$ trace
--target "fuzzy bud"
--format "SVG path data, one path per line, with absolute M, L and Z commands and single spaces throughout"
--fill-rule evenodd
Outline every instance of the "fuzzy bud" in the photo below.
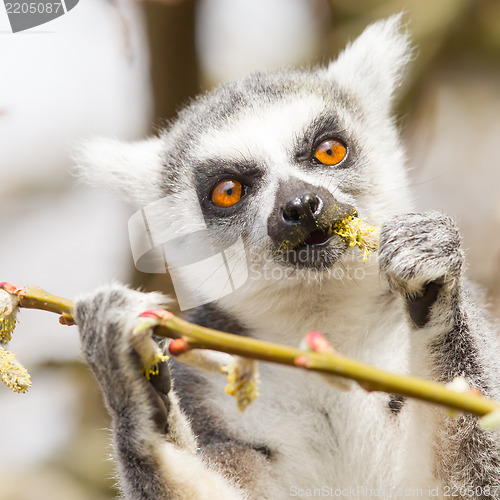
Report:
M 16 317 L 18 310 L 19 299 L 16 295 L 12 295 L 3 289 L 0 289 L 0 343 L 8 343 L 11 339 L 12 333 L 17 323 L 17 319 Z
M 241 358 L 237 356 L 234 362 L 227 366 L 221 368 L 227 377 L 227 384 L 225 390 L 226 393 L 237 398 L 237 407 L 240 411 L 244 411 L 259 395 L 258 389 L 259 379 L 257 368 L 257 361 L 245 358 Z
M 12 390 L 19 393 L 25 393 L 31 385 L 30 376 L 26 369 L 15 359 L 16 355 L 12 353 L 0 346 L 0 378 L 4 384 Z

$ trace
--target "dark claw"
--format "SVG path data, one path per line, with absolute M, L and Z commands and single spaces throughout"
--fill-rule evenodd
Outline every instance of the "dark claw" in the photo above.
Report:
M 168 425 L 169 403 L 168 394 L 171 387 L 171 382 L 170 371 L 167 362 L 163 362 L 158 365 L 158 374 L 154 375 L 151 375 L 149 382 L 150 383 L 149 387 L 150 393 L 155 410 L 152 418 L 158 429 L 162 433 L 166 434 L 168 431 Z
M 434 281 L 429 283 L 425 286 L 423 294 L 413 299 L 408 299 L 408 308 L 410 317 L 416 327 L 423 328 L 428 322 L 430 315 L 430 310 L 435 302 L 442 287 L 442 283 Z

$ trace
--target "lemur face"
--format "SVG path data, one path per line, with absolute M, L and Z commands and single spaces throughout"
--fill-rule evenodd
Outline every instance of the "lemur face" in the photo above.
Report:
M 289 72 L 279 76 L 262 74 L 222 88 L 198 101 L 180 117 L 182 125 L 170 131 L 178 144 L 166 161 L 175 165 L 181 158 L 182 166 L 175 169 L 186 192 L 191 186 L 205 222 L 216 241 L 229 243 L 242 234 L 249 261 L 266 260 L 268 265 L 322 270 L 331 267 L 342 257 L 353 254 L 346 241 L 334 233 L 333 228 L 338 221 L 352 215 L 371 218 L 375 225 L 388 212 L 383 193 L 403 179 L 400 151 L 396 137 L 391 141 L 392 128 L 390 120 L 374 105 L 374 111 L 356 94 L 345 91 L 326 71 L 313 73 Z M 172 187 L 172 179 L 165 182 Z
M 317 92 L 308 92 L 299 75 L 292 75 L 286 92 L 283 87 L 276 88 L 261 79 L 248 82 L 246 90 L 251 97 L 244 106 L 230 109 L 222 122 L 204 131 L 196 140 L 197 144 L 191 151 L 192 177 L 205 222 L 217 238 L 226 238 L 228 233 L 238 232 L 243 235 L 248 254 L 267 254 L 277 265 L 322 268 L 330 266 L 346 251 L 348 245 L 332 231 L 336 222 L 363 209 L 358 199 L 366 184 L 355 138 L 343 122 L 350 106 L 342 95 L 325 82 L 318 82 Z M 267 84 L 270 88 L 262 96 L 248 87 L 260 88 Z

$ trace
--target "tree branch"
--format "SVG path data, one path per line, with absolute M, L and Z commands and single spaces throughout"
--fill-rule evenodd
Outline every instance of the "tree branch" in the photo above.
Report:
M 354 380 L 367 391 L 379 391 L 398 394 L 481 416 L 500 412 L 500 403 L 483 396 L 476 391 L 457 392 L 448 388 L 442 384 L 411 376 L 395 375 L 344 356 L 332 350 L 317 352 L 311 352 L 288 346 L 222 332 L 191 323 L 163 310 L 145 311 L 141 316 L 155 319 L 154 335 L 178 339 L 170 344 L 170 353 L 175 356 L 192 349 L 209 349 L 243 357 L 297 367 Z M 17 297 L 19 306 L 25 308 L 39 309 L 61 314 L 60 322 L 69 325 L 74 324 L 72 301 L 48 293 L 37 287 L 19 287 L 6 283 L 0 283 L 0 288 Z

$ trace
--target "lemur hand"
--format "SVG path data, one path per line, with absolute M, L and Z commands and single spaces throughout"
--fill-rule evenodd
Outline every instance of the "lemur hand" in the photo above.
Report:
M 464 261 L 464 253 L 461 247 L 461 237 L 455 224 L 451 218 L 437 212 L 429 212 L 422 214 L 406 214 L 393 217 L 383 226 L 380 239 L 379 258 L 380 268 L 387 278 L 392 291 L 397 294 L 401 294 L 407 302 L 409 314 L 416 327 L 424 327 L 430 318 L 430 311 L 443 289 L 451 291 L 459 285 Z
M 158 293 L 143 293 L 132 290 L 122 285 L 110 285 L 88 295 L 80 297 L 75 303 L 75 318 L 79 327 L 82 352 L 85 360 L 93 372 L 103 392 L 106 405 L 112 416 L 122 416 L 128 412 L 134 411 L 149 412 L 148 416 L 160 432 L 165 432 L 169 408 L 170 373 L 166 361 L 158 365 L 159 372 L 147 380 L 143 372 L 143 360 L 133 347 L 133 332 L 138 320 L 139 314 L 146 310 L 161 307 L 167 299 Z

